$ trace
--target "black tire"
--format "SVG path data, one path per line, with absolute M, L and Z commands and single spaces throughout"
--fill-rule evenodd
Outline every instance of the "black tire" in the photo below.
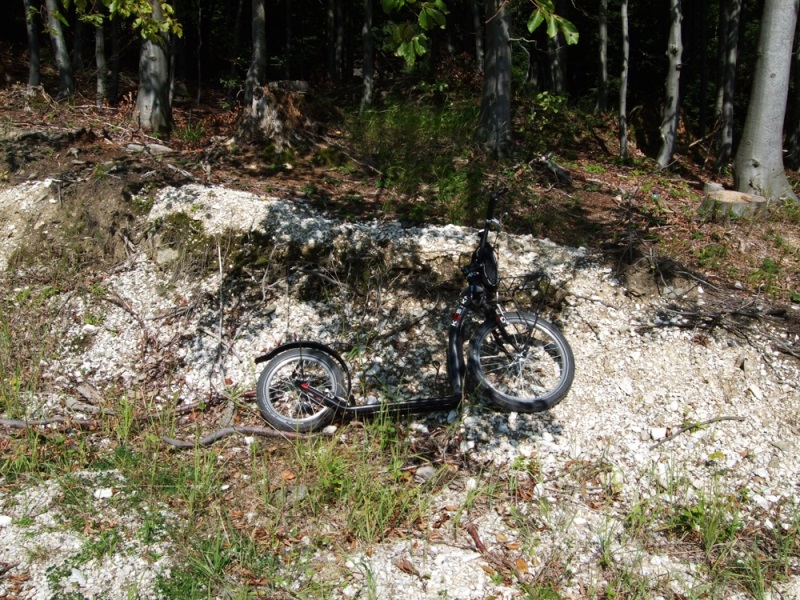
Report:
M 470 375 L 478 390 L 487 398 L 503 408 L 518 412 L 540 412 L 553 407 L 568 393 L 574 377 L 574 359 L 570 346 L 559 330 L 555 326 L 531 313 L 523 312 L 505 313 L 506 324 L 502 326 L 507 335 L 503 337 L 500 323 L 484 323 L 473 335 L 469 343 L 468 366 Z
M 301 432 L 310 432 L 320 430 L 332 421 L 335 410 L 322 406 L 313 400 L 297 386 L 296 380 L 300 379 L 308 383 L 317 390 L 340 397 L 346 397 L 346 388 L 342 371 L 337 361 L 322 350 L 315 348 L 298 347 L 289 349 L 276 355 L 265 366 L 259 378 L 257 386 L 257 403 L 264 418 L 275 428 L 282 431 Z

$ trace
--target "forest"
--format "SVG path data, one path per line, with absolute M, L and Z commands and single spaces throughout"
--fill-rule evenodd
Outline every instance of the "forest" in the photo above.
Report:
M 29 54 L 28 86 L 35 89 L 41 82 L 41 62 L 58 67 L 58 90 L 49 90 L 59 98 L 91 94 L 85 74 L 95 72 L 97 105 L 116 105 L 127 91 L 119 87 L 121 72 L 138 77 L 135 115 L 144 130 L 167 134 L 172 126 L 171 110 L 177 84 L 199 105 L 208 100 L 209 89 L 225 89 L 228 103 L 242 103 L 251 127 L 268 126 L 257 120 L 266 107 L 252 104 L 254 89 L 276 80 L 305 80 L 317 92 L 360 101 L 360 109 L 377 105 L 379 95 L 395 86 L 448 92 L 462 89 L 482 99 L 477 134 L 489 153 L 508 154 L 513 135 L 512 105 L 569 101 L 618 118 L 619 155 L 626 158 L 629 127 L 636 144 L 666 168 L 678 147 L 699 144 L 713 152 L 716 170 L 729 169 L 739 147 L 746 148 L 736 160 L 736 189 L 761 193 L 772 199 L 795 196 L 781 173 L 784 150 L 790 167 L 800 161 L 800 111 L 796 102 L 784 104 L 783 97 L 791 98 L 790 72 L 797 7 L 795 2 L 702 1 L 683 4 L 678 0 L 651 5 L 603 0 L 574 4 L 564 0 L 419 2 L 404 0 L 383 0 L 376 11 L 372 1 L 327 0 L 323 6 L 301 2 L 235 2 L 100 0 L 24 0 L 3 25 L 2 37 Z M 784 130 L 776 130 L 787 116 Z
M 790 179 L 800 160 L 800 63 L 793 52 L 798 2 L 725 0 L 684 3 L 674 0 L 655 5 L 618 0 L 571 3 L 564 0 L 499 1 L 327 0 L 323 3 L 253 0 L 249 2 L 125 0 L 22 0 L 0 27 L 6 51 L 4 81 L 25 85 L 30 98 L 40 91 L 68 112 L 71 106 L 95 105 L 99 113 L 169 143 L 209 147 L 216 134 L 226 135 L 275 167 L 293 162 L 338 162 L 341 169 L 366 169 L 378 187 L 401 195 L 393 214 L 460 221 L 488 174 L 525 165 L 557 186 L 569 181 L 569 168 L 591 160 L 636 172 L 643 166 L 690 180 L 693 187 L 708 182 L 746 195 L 733 197 L 730 210 L 741 210 L 797 202 Z M 330 139 L 337 131 L 336 150 L 321 158 L 311 149 Z M 207 158 L 195 171 L 208 175 L 213 161 Z M 313 191 L 319 182 L 299 184 Z M 609 167 L 589 164 L 595 172 Z

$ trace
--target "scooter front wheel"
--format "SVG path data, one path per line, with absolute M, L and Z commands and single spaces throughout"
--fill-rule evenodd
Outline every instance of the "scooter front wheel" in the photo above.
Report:
M 257 402 L 263 417 L 278 430 L 294 432 L 310 432 L 320 430 L 330 423 L 334 416 L 334 410 L 323 405 L 301 386 L 301 383 L 324 394 L 336 397 L 347 396 L 343 373 L 336 360 L 320 349 L 300 346 L 291 348 L 279 353 L 269 360 L 260 375 L 257 386 Z
M 574 377 L 574 359 L 570 346 L 559 330 L 552 324 L 534 314 L 526 312 L 505 313 L 505 323 L 486 322 L 476 331 L 470 341 L 468 356 L 469 373 L 479 392 L 501 407 L 518 412 L 537 412 L 546 410 L 554 406 L 567 394 Z

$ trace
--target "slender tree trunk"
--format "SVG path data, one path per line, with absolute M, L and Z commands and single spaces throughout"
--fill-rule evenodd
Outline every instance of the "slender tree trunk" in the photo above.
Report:
M 70 57 L 64 37 L 61 22 L 57 17 L 59 13 L 59 7 L 56 0 L 45 0 L 48 18 L 48 26 L 53 44 L 56 61 L 59 72 L 60 84 L 58 98 L 63 99 L 71 96 L 74 92 L 74 81 L 72 68 Z
M 708 101 L 709 70 L 708 49 L 709 43 L 708 28 L 708 2 L 704 0 L 695 6 L 692 19 L 695 27 L 694 44 L 695 48 L 692 54 L 697 54 L 700 65 L 700 88 L 698 98 L 699 110 L 697 128 L 698 137 L 703 138 L 706 132 L 709 112 Z
M 628 0 L 621 0 L 621 18 L 622 40 L 622 71 L 620 81 L 619 114 L 619 125 L 620 155 L 621 159 L 626 160 L 628 156 L 628 138 L 627 115 L 627 92 L 629 72 L 629 63 L 630 45 L 628 27 Z
M 471 14 L 474 35 L 475 37 L 475 46 L 476 68 L 479 73 L 484 73 L 484 29 L 481 21 L 480 8 L 477 0 L 469 0 L 469 6 Z
M 342 82 L 345 76 L 345 24 L 343 0 L 335 0 L 336 16 L 335 56 L 337 68 L 337 81 Z
M 557 95 L 566 95 L 567 91 L 566 87 L 567 67 L 566 44 L 563 36 L 559 32 L 553 37 L 548 36 L 548 50 L 551 74 L 552 91 Z M 554 4 L 557 14 L 564 15 L 567 8 L 566 4 L 561 0 L 554 0 Z
M 736 189 L 741 192 L 759 194 L 773 201 L 785 200 L 799 202 L 786 177 L 783 160 L 783 129 L 789 85 L 792 49 L 798 13 L 798 0 L 765 0 L 752 88 L 742 138 L 739 144 L 734 164 Z
M 35 22 L 35 13 L 31 7 L 30 0 L 23 0 L 26 22 L 29 53 L 29 63 L 28 90 L 39 87 L 41 82 L 40 75 L 39 40 L 38 29 Z
M 267 45 L 266 40 L 266 23 L 265 0 L 252 0 L 253 21 L 252 28 L 253 51 L 250 66 L 247 72 L 244 100 L 245 111 L 252 106 L 255 90 L 266 84 Z
M 787 151 L 785 160 L 785 164 L 792 169 L 797 169 L 800 164 L 800 52 L 796 51 L 793 53 L 792 76 L 794 93 L 790 95 L 786 130 L 788 134 L 787 143 Z M 798 28 L 795 35 L 795 48 L 800 48 L 800 28 Z
M 724 86 L 723 81 L 725 74 L 726 50 L 726 41 L 728 37 L 728 22 L 730 14 L 730 6 L 733 0 L 719 0 L 719 14 L 717 28 L 717 36 L 718 40 L 717 49 L 717 62 L 718 68 L 716 93 L 714 107 L 714 115 L 716 119 L 721 119 L 723 100 L 723 92 Z
M 285 18 L 284 22 L 285 36 L 284 76 L 286 80 L 290 80 L 292 77 L 291 64 L 293 37 L 292 18 L 292 0 L 285 0 L 284 4 L 285 12 Z
M 607 22 L 608 14 L 608 0 L 600 0 L 599 25 L 599 31 L 598 35 L 600 68 L 596 109 L 598 112 L 603 113 L 607 110 L 608 102 L 608 60 L 607 56 L 608 50 L 608 26 Z
M 667 53 L 669 66 L 665 85 L 666 91 L 661 124 L 661 146 L 657 158 L 657 162 L 661 167 L 665 167 L 671 162 L 676 144 L 680 102 L 680 73 L 683 49 L 682 40 L 682 13 L 681 0 L 670 0 L 670 11 L 671 17 L 670 30 Z
M 156 40 L 143 39 L 140 55 L 139 68 L 139 85 L 135 113 L 135 117 L 142 129 L 146 131 L 164 135 L 168 134 L 172 126 L 170 96 L 170 74 L 168 50 L 169 40 L 163 35 Z M 153 18 L 158 22 L 164 18 L 159 0 L 151 0 Z
M 510 14 L 505 0 L 486 0 L 487 30 L 487 46 L 484 82 L 483 86 L 480 119 L 478 127 L 477 138 L 489 154 L 498 157 L 504 157 L 509 154 L 511 147 L 511 60 L 510 33 Z
M 101 107 L 108 101 L 107 78 L 107 65 L 105 45 L 105 38 L 104 23 L 100 23 L 95 29 L 95 58 L 97 71 L 96 80 L 96 106 Z
M 374 44 L 372 32 L 373 11 L 372 0 L 364 0 L 364 18 L 362 28 L 363 58 L 363 89 L 360 110 L 362 112 L 371 105 L 374 89 Z
M 119 93 L 119 78 L 120 72 L 121 34 L 120 17 L 114 13 L 110 18 L 111 24 L 111 63 L 108 98 L 110 104 L 116 104 Z
M 720 44 L 723 48 L 724 57 L 720 82 L 722 100 L 720 117 L 721 125 L 718 154 L 715 165 L 718 170 L 728 164 L 732 157 L 734 118 L 734 100 L 738 51 L 739 25 L 741 9 L 741 0 L 728 0 L 725 2 L 727 15 L 725 19 L 726 25 L 724 33 L 724 38 L 720 39 Z
M 73 69 L 73 73 L 81 73 L 83 69 L 83 49 L 85 30 L 85 22 L 77 18 L 73 27 L 73 48 L 71 58 L 71 62 Z
M 552 89 L 556 95 L 566 95 L 566 49 L 561 33 L 555 36 L 548 39 L 548 52 L 550 60 L 551 79 Z
M 344 44 L 344 30 L 342 0 L 327 0 L 326 11 L 328 46 L 327 52 L 328 60 L 328 75 L 332 82 L 339 83 L 342 81 L 342 76 Z
M 201 52 L 203 44 L 202 29 L 202 5 L 198 3 L 198 15 L 197 34 L 198 38 L 197 45 L 197 84 L 196 105 L 200 107 L 202 95 L 201 91 L 202 89 L 202 67 Z

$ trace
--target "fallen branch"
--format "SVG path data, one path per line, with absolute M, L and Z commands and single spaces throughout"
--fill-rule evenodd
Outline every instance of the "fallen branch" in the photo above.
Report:
M 690 424 L 663 438 L 655 443 L 651 448 L 655 448 L 664 443 L 671 440 L 685 432 L 694 431 L 700 428 L 717 422 L 726 421 L 737 421 L 741 422 L 745 421 L 745 417 L 731 416 L 722 416 L 703 421 Z
M 180 440 L 163 436 L 160 438 L 166 443 L 180 449 L 191 449 L 197 446 L 202 447 L 206 447 L 233 434 L 251 435 L 263 437 L 267 437 L 287 439 L 309 439 L 317 436 L 311 435 L 278 431 L 278 430 L 247 426 L 235 426 L 221 429 L 205 436 L 195 442 L 194 441 Z

